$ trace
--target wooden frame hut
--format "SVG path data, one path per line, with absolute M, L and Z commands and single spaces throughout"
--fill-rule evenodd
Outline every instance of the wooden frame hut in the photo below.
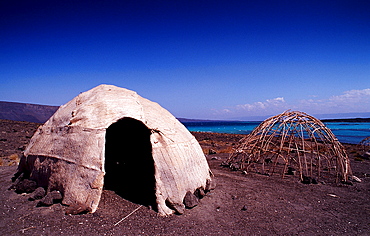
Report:
M 237 147 L 227 160 L 226 165 L 233 169 L 242 170 L 247 172 L 253 170 L 262 174 L 271 175 L 278 172 L 283 178 L 287 174 L 294 174 L 298 175 L 301 181 L 316 181 L 321 178 L 329 178 L 334 177 L 338 181 L 347 181 L 351 173 L 350 162 L 348 157 L 344 148 L 331 131 L 319 120 L 303 112 L 289 110 L 281 114 L 269 118 L 264 121 L 248 135 L 242 139 Z
M 174 212 L 168 205 L 183 205 L 183 199 L 188 191 L 193 192 L 200 188 L 206 189 L 211 179 L 208 164 L 199 144 L 191 133 L 171 114 L 159 105 L 139 96 L 136 92 L 110 85 L 101 85 L 79 95 L 66 104 L 60 107 L 52 117 L 43 125 L 39 128 L 32 138 L 22 157 L 15 177 L 32 180 L 49 192 L 59 190 L 63 197 L 62 203 L 68 205 L 75 205 L 85 207 L 91 212 L 95 212 L 99 203 L 103 187 L 116 191 L 129 200 L 144 205 L 150 205 L 157 210 L 160 215 L 168 215 Z
M 365 150 L 370 148 L 370 137 L 368 137 L 364 138 L 363 140 L 361 140 L 359 144 L 363 149 L 365 152 Z

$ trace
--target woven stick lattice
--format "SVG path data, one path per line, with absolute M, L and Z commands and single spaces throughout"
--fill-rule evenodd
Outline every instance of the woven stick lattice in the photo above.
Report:
M 359 145 L 364 146 L 370 147 L 370 137 L 367 137 L 362 140 L 361 141 L 359 144 Z
M 365 138 L 358 144 L 365 150 L 367 149 L 370 148 L 370 136 Z
M 317 180 L 321 178 L 333 177 L 338 181 L 347 181 L 351 172 L 349 160 L 344 148 L 331 131 L 319 120 L 303 112 L 289 110 L 285 112 L 267 119 L 254 129 L 251 133 L 241 140 L 237 148 L 229 157 L 226 163 L 232 169 L 248 171 L 253 170 L 261 174 L 272 175 L 277 172 L 283 177 L 287 174 L 298 174 L 302 181 L 307 177 Z

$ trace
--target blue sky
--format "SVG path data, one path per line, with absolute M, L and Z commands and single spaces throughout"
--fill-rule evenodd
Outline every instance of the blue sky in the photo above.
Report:
M 101 84 L 110 84 L 134 90 L 144 97 L 159 103 L 177 117 L 211 119 L 234 119 L 275 115 L 288 109 L 298 110 L 313 114 L 370 112 L 370 2 L 353 0 L 319 1 L 282 0 L 270 1 L 190 1 L 52 1 L 31 1 L 1 0 L 0 5 L 0 100 L 51 105 L 62 105 L 80 93 Z

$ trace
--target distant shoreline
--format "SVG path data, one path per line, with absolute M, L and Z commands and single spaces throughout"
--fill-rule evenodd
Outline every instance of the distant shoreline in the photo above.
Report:
M 338 118 L 340 119 L 323 119 L 320 121 L 325 122 L 340 122 L 357 123 L 363 123 L 370 122 L 370 118 L 352 118 L 342 119 Z
M 321 119 L 322 122 L 334 122 L 338 123 L 342 122 L 353 123 L 365 123 L 370 122 L 370 118 L 343 118 L 345 119 L 339 118 L 335 118 L 337 119 Z M 246 121 L 228 120 L 211 120 L 193 119 L 181 118 L 177 118 L 181 123 L 194 122 L 194 123 L 201 122 L 263 122 L 261 121 Z

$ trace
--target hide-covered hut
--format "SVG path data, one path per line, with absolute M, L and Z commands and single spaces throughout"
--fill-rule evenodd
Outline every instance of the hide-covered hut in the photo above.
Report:
M 195 138 L 173 115 L 156 103 L 141 97 L 136 92 L 110 85 L 101 85 L 79 95 L 66 104 L 61 106 L 51 118 L 36 131 L 24 153 L 15 177 L 32 180 L 49 192 L 59 190 L 63 197 L 62 203 L 68 205 L 77 205 L 86 207 L 91 212 L 95 212 L 97 208 L 104 188 L 114 190 L 125 198 L 133 202 L 154 207 L 162 215 L 168 215 L 174 212 L 168 205 L 182 205 L 184 197 L 188 191 L 193 192 L 198 189 L 205 189 L 210 181 L 210 171 L 206 160 L 201 148 Z

